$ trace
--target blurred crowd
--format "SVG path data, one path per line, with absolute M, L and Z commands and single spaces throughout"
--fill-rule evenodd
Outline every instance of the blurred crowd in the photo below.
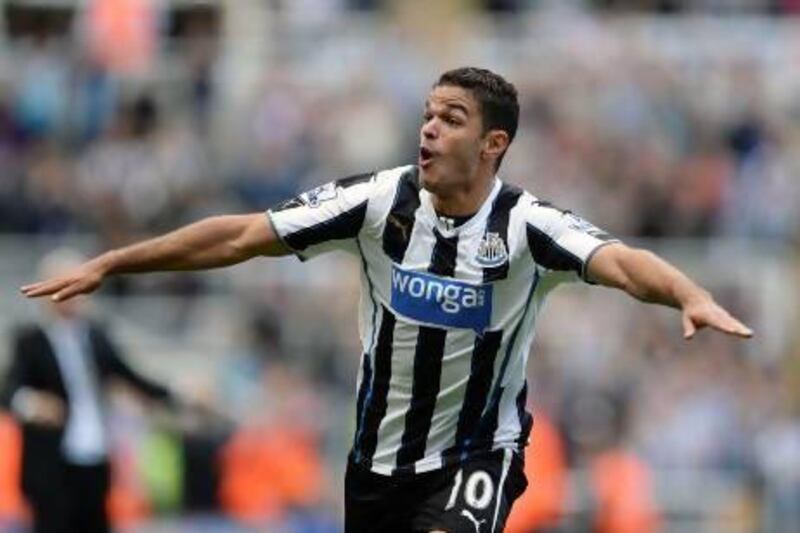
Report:
M 739 23 L 733 31 L 710 22 L 651 19 L 621 21 L 594 19 L 584 8 L 663 11 L 735 9 L 789 13 L 799 8 L 793 1 L 473 1 L 492 12 L 520 11 L 520 17 L 497 20 L 459 12 L 457 2 L 436 3 L 436 15 L 459 14 L 448 24 L 392 1 L 309 1 L 270 4 L 271 14 L 247 33 L 229 29 L 211 4 L 166 14 L 141 8 L 122 55 L 109 53 L 107 33 L 116 19 L 94 2 L 67 17 L 16 15 L 0 56 L 0 232 L 39 238 L 93 234 L 104 249 L 212 214 L 262 210 L 305 189 L 337 177 L 415 161 L 423 98 L 440 69 L 466 62 L 494 66 L 518 86 L 522 110 L 520 131 L 502 170 L 503 178 L 584 216 L 622 238 L 700 238 L 712 243 L 727 239 L 780 245 L 792 271 L 800 238 L 800 79 L 796 49 L 800 28 L 788 19 Z M 687 346 L 680 339 L 675 315 L 650 314 L 620 302 L 569 292 L 551 302 L 529 366 L 533 410 L 539 417 L 529 462 L 541 484 L 515 525 L 518 531 L 569 525 L 605 531 L 648 531 L 665 524 L 705 523 L 716 530 L 795 531 L 800 519 L 800 339 L 751 347 L 708 335 Z M 140 432 L 141 446 L 120 442 L 121 454 L 137 455 L 150 496 L 136 495 L 130 459 L 121 461 L 117 506 L 119 524 L 158 510 L 221 509 L 244 523 L 323 531 L 336 528 L 342 468 L 352 424 L 350 408 L 357 354 L 336 335 L 311 340 L 305 327 L 313 317 L 335 329 L 337 312 L 292 306 L 286 291 L 269 289 L 253 309 L 247 335 L 216 376 L 208 402 L 226 416 L 175 430 Z M 761 272 L 755 271 L 748 289 L 721 280 L 711 288 L 748 322 L 764 316 L 758 303 Z M 207 292 L 201 283 L 165 277 L 168 288 L 196 296 Z M 314 23 L 337 11 L 330 30 Z M 123 295 L 142 289 L 134 284 L 113 288 Z M 342 291 L 343 307 L 351 310 L 354 297 Z M 13 430 L 0 427 L 0 438 L 13 442 Z M 787 292 L 799 293 L 797 283 L 787 278 Z M 348 9 L 372 14 L 347 19 Z M 127 431 L 134 423 L 120 415 Z
M 73 42 L 50 36 L 48 23 L 11 42 L 0 64 L 0 231 L 37 234 L 97 233 L 114 242 L 128 235 L 165 229 L 208 212 L 265 208 L 305 188 L 341 175 L 414 161 L 421 102 L 439 67 L 469 57 L 481 40 L 461 31 L 458 52 L 442 46 L 441 60 L 426 59 L 431 43 L 406 32 L 420 20 L 419 12 L 397 30 L 389 25 L 376 42 L 357 41 L 376 36 L 371 32 L 345 39 L 334 36 L 296 38 L 278 44 L 253 85 L 231 97 L 226 76 L 236 60 L 222 54 L 216 23 L 188 20 L 166 59 L 149 59 L 159 69 L 145 78 L 124 73 L 137 57 L 113 60 Z M 658 28 L 613 28 L 577 15 L 573 23 L 554 18 L 531 26 L 530 30 L 513 26 L 514 38 L 531 46 L 527 54 L 511 47 L 512 36 L 492 49 L 473 53 L 481 61 L 498 62 L 519 88 L 523 113 L 519 138 L 502 173 L 507 179 L 582 213 L 618 235 L 652 237 L 737 236 L 791 242 L 798 241 L 800 188 L 794 174 L 800 163 L 800 109 L 794 96 L 800 82 L 783 63 L 796 61 L 789 46 L 798 32 L 785 31 L 746 55 L 701 50 L 713 46 L 699 28 L 692 28 L 698 56 L 688 57 L 693 45 L 667 34 L 662 45 L 649 34 Z M 550 24 L 566 24 L 566 37 L 551 37 Z

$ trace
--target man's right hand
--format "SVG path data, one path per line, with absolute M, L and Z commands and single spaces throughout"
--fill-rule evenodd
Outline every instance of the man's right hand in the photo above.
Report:
M 66 414 L 65 402 L 60 398 L 54 394 L 48 392 L 40 391 L 28 388 L 23 388 L 17 392 L 12 400 L 12 409 L 24 422 L 43 426 L 56 428 L 64 425 Z
M 164 271 L 184 271 L 217 268 L 237 264 L 256 256 L 285 256 L 291 252 L 279 239 L 264 213 L 243 214 L 209 217 L 164 235 L 107 252 L 79 266 L 68 273 L 22 287 L 21 292 L 28 297 L 51 296 L 54 301 L 59 302 L 80 294 L 95 292 L 107 275 Z
M 100 256 L 81 265 L 65 274 L 46 280 L 34 283 L 21 287 L 21 292 L 27 297 L 33 298 L 52 295 L 52 301 L 62 301 L 80 294 L 87 294 L 93 292 L 99 288 L 107 272 L 105 256 Z

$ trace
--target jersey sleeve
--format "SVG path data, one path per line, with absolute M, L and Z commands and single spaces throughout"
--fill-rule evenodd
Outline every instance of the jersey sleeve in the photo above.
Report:
M 567 281 L 579 279 L 592 283 L 587 277 L 587 266 L 592 256 L 603 246 L 619 241 L 586 220 L 568 211 L 562 210 L 546 202 L 533 201 L 526 217 L 526 236 L 529 249 L 535 263 L 551 273 L 559 274 L 559 280 Z
M 375 188 L 375 174 L 362 174 L 330 182 L 303 193 L 268 210 L 266 215 L 276 234 L 288 249 L 295 253 L 302 261 L 329 251 L 338 250 L 349 251 L 352 243 L 363 227 L 369 200 Z

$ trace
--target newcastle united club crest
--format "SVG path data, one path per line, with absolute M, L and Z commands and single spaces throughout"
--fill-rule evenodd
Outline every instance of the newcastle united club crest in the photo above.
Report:
M 479 264 L 485 267 L 496 267 L 501 265 L 506 262 L 508 258 L 508 254 L 506 246 L 503 240 L 498 233 L 487 232 L 482 239 L 478 247 L 476 259 Z

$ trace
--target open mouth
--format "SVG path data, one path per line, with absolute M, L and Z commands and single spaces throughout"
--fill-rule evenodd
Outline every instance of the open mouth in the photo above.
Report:
M 428 148 L 421 146 L 419 153 L 419 163 L 423 168 L 429 166 L 436 154 Z

